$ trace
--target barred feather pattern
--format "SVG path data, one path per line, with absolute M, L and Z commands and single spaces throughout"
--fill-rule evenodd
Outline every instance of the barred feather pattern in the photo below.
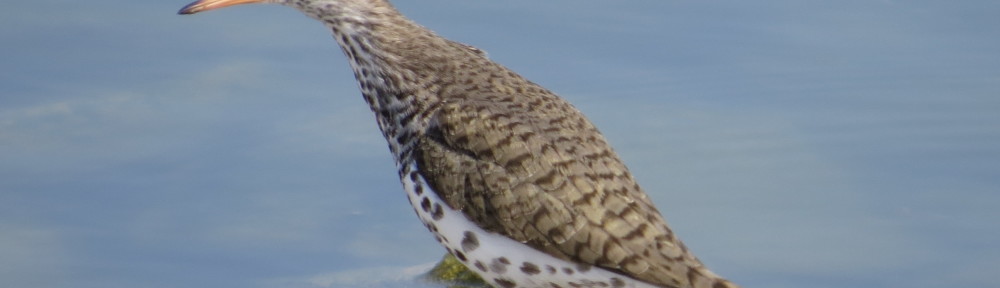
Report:
M 421 219 L 452 254 L 456 254 L 471 269 L 485 275 L 497 287 L 637 287 L 712 288 L 739 287 L 708 270 L 675 235 L 600 132 L 575 107 L 553 93 L 494 62 L 479 49 L 443 38 L 405 18 L 385 0 L 280 0 L 329 26 L 353 69 L 364 98 L 370 106 L 394 156 L 407 194 Z M 503 277 L 491 263 L 501 262 L 496 254 L 473 260 L 465 242 L 467 233 L 478 235 L 476 249 L 491 243 L 517 246 L 544 254 L 542 265 L 530 262 L 518 277 Z M 557 274 L 569 265 L 577 272 L 602 271 L 605 281 L 587 280 L 533 281 Z M 438 223 L 446 214 L 458 223 L 445 228 Z M 557 272 L 544 273 L 550 267 Z

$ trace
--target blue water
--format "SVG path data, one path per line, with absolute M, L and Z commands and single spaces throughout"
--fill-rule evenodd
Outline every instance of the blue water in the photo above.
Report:
M 599 126 L 685 243 L 712 269 L 747 287 L 899 287 L 998 286 L 994 271 L 1000 271 L 1000 224 L 1000 109 L 999 4 L 866 1 L 833 4 L 779 1 L 690 3 L 651 1 L 622 4 L 522 0 L 491 3 L 397 2 L 402 11 L 445 36 L 480 47 L 493 58 L 569 99 Z M 339 51 L 323 27 L 287 8 L 270 5 L 238 7 L 183 18 L 173 13 L 186 3 L 72 2 L 45 0 L 12 2 L 0 10 L 0 206 L 0 287 L 424 287 L 413 276 L 444 253 L 415 217 L 400 188 L 390 155 Z

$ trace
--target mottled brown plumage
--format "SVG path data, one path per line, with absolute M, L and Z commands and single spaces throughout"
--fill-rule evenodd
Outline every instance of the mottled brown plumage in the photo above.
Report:
M 572 105 L 549 91 L 490 60 L 478 49 L 442 38 L 407 19 L 384 0 L 309 0 L 265 1 L 203 0 L 181 10 L 188 13 L 247 2 L 275 2 L 294 7 L 329 26 L 351 63 L 361 88 L 397 161 L 404 183 L 414 183 L 416 193 L 410 195 L 414 208 L 432 215 L 428 227 L 437 234 L 433 221 L 438 219 L 441 209 L 425 199 L 417 201 L 426 188 L 484 230 L 508 237 L 554 257 L 579 265 L 584 272 L 591 265 L 661 287 L 694 288 L 738 287 L 709 271 L 673 234 L 660 214 L 598 130 Z M 527 263 L 521 269 L 529 274 L 543 274 L 540 267 Z M 493 280 L 494 285 L 516 287 L 510 280 Z M 467 236 L 461 245 L 467 249 L 470 244 Z

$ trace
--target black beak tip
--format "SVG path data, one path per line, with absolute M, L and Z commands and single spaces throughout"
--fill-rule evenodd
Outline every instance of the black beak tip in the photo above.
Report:
M 177 13 L 177 14 L 182 15 L 188 15 L 196 13 L 198 11 L 194 11 L 194 7 L 197 2 L 193 2 L 189 4 L 180 9 Z

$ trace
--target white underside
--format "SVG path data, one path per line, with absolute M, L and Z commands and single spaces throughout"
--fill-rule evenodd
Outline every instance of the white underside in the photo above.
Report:
M 468 260 L 462 263 L 498 288 L 504 286 L 497 283 L 497 278 L 515 283 L 515 287 L 533 288 L 538 287 L 657 287 L 601 268 L 593 267 L 581 272 L 578 268 L 578 264 L 562 260 L 536 250 L 527 245 L 498 234 L 485 231 L 458 211 L 452 209 L 430 189 L 429 185 L 420 176 L 417 183 L 404 175 L 402 182 L 410 202 L 421 220 L 428 228 L 436 227 L 437 231 L 431 230 L 438 236 L 438 240 L 451 251 L 462 251 Z M 461 242 L 467 231 L 477 235 L 479 246 L 471 251 L 464 251 Z M 432 213 L 422 208 L 421 203 L 426 197 L 433 206 L 440 207 L 443 213 L 439 219 L 434 220 Z M 525 273 L 520 269 L 525 263 L 534 264 L 541 272 L 533 274 Z M 505 258 L 509 264 L 503 269 L 494 269 L 498 258 Z M 609 280 L 613 278 L 620 279 L 623 286 L 611 285 Z M 487 271 L 483 271 L 474 264 L 477 260 L 487 267 Z M 423 187 L 423 195 L 417 195 L 415 187 L 419 185 Z

